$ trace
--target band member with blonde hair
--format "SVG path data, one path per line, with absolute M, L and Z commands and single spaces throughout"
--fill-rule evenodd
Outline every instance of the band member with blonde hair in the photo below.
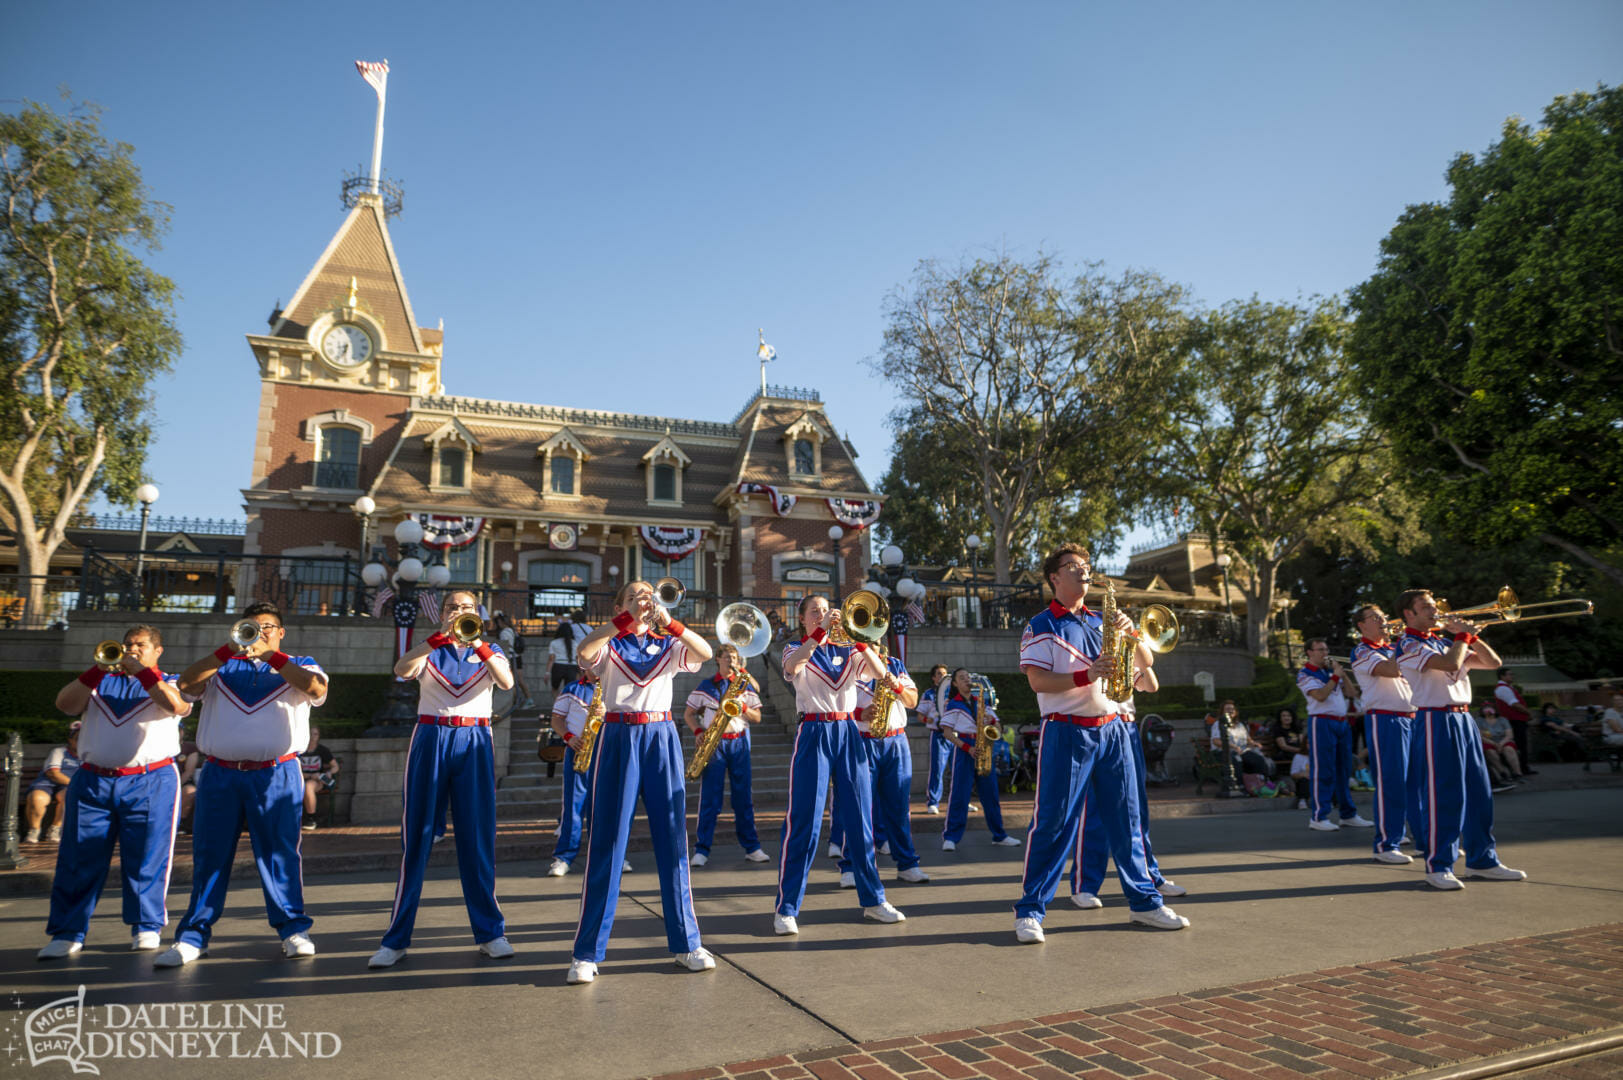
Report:
M 703 866 L 708 862 L 722 803 L 723 790 L 730 777 L 735 834 L 748 862 L 767 862 L 770 858 L 761 846 L 754 823 L 749 726 L 761 722 L 761 706 L 756 679 L 749 675 L 736 647 L 728 642 L 716 649 L 717 675 L 700 683 L 687 698 L 683 722 L 699 737 L 714 723 L 721 722 L 727 725 L 720 742 L 702 774 L 696 840 L 690 865 Z M 740 715 L 729 720 L 718 712 L 736 671 L 748 682 L 739 697 Z
M 781 935 L 798 934 L 797 918 L 816 851 L 830 775 L 846 832 L 841 854 L 851 856 L 851 871 L 865 918 L 884 923 L 900 922 L 906 917 L 887 901 L 876 868 L 872 829 L 872 793 L 869 757 L 856 720 L 857 683 L 865 676 L 883 680 L 894 688 L 899 683 L 866 644 L 834 645 L 825 640 L 841 618 L 825 596 L 811 595 L 800 601 L 803 638 L 785 645 L 782 670 L 795 691 L 799 719 L 790 768 L 790 787 L 780 855 L 779 885 L 774 913 L 774 931 Z
M 1374 788 L 1375 835 L 1372 847 L 1375 860 L 1400 865 L 1412 862 L 1411 857 L 1398 849 L 1405 835 L 1405 824 L 1416 818 L 1416 808 L 1411 805 L 1408 779 L 1414 711 L 1411 689 L 1399 665 L 1399 646 L 1389 640 L 1386 630 L 1387 617 L 1378 604 L 1365 604 L 1355 613 L 1355 626 L 1362 637 L 1351 653 L 1351 665 L 1363 690 L 1365 729 Z
M 593 668 L 603 686 L 604 719 L 596 738 L 592 767 L 590 829 L 580 917 L 566 981 L 587 984 L 595 979 L 611 933 L 629 833 L 639 795 L 645 808 L 658 872 L 667 942 L 677 965 L 692 971 L 712 970 L 716 961 L 702 945 L 690 889 L 687 846 L 684 765 L 681 739 L 671 713 L 673 679 L 679 672 L 696 672 L 712 654 L 709 644 L 657 603 L 653 586 L 644 580 L 627 581 L 616 596 L 614 621 L 581 639 L 576 653 L 582 665 Z
M 56 705 L 65 714 L 84 717 L 78 736 L 79 766 L 68 784 L 61 817 L 62 834 L 51 891 L 47 931 L 52 940 L 37 953 L 42 961 L 79 953 L 107 876 L 115 844 L 120 854 L 124 921 L 131 929 L 133 950 L 157 950 L 168 917 L 165 903 L 179 813 L 179 719 L 192 710 L 177 689 L 177 679 L 156 667 L 164 649 L 158 629 L 140 624 L 125 632 L 119 669 L 110 671 L 95 663 L 58 693 Z
M 441 630 L 403 655 L 394 666 L 396 676 L 420 683 L 419 715 L 410 740 L 403 784 L 402 859 L 389 926 L 368 967 L 389 968 L 405 956 L 411 941 L 438 814 L 448 805 L 456 824 L 455 842 L 459 874 L 474 940 L 481 954 L 498 960 L 515 954 L 505 935 L 505 920 L 495 894 L 495 790 L 494 759 L 490 728 L 494 689 L 512 689 L 514 681 L 509 661 L 498 646 L 477 637 L 463 644 L 452 633 L 458 619 L 478 612 L 478 600 L 471 592 L 455 590 L 446 597 Z

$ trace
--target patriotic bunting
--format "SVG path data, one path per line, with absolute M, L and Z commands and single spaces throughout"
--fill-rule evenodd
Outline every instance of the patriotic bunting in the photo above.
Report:
M 424 530 L 423 545 L 440 549 L 461 548 L 475 541 L 486 523 L 484 517 L 419 514 L 415 517 Z
M 830 498 L 826 500 L 832 517 L 847 529 L 858 531 L 865 529 L 877 521 L 882 506 L 879 502 L 870 500 L 854 500 L 839 498 Z
M 639 531 L 644 545 L 651 554 L 664 561 L 678 560 L 698 549 L 703 540 L 703 530 L 694 528 L 673 528 L 654 526 L 642 526 Z
M 777 516 L 784 517 L 790 513 L 798 501 L 798 496 L 780 492 L 775 486 L 754 482 L 743 482 L 738 485 L 737 492 L 744 495 L 755 494 L 763 494 L 769 499 Z

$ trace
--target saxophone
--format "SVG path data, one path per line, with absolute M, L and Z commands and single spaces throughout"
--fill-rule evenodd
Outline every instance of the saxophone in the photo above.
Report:
M 1105 588 L 1105 598 L 1101 608 L 1102 632 L 1101 657 L 1109 657 L 1115 660 L 1115 672 L 1104 686 L 1105 696 L 1116 703 L 1127 700 L 1132 695 L 1134 659 L 1136 636 L 1122 632 L 1116 624 L 1118 610 L 1113 582 L 1107 577 L 1102 576 L 1093 580 Z
M 746 673 L 742 670 L 736 670 L 708 728 L 701 733 L 694 754 L 685 771 L 687 780 L 699 779 L 715 753 L 730 722 L 743 713 L 742 694 L 750 684 Z
M 982 676 L 974 676 L 975 681 L 971 692 L 976 711 L 975 773 L 978 777 L 991 774 L 994 768 L 993 744 L 1002 737 L 994 723 L 987 717 L 987 696 L 990 688 Z
M 582 732 L 575 741 L 575 754 L 573 765 L 575 772 L 584 774 L 588 771 L 596 739 L 602 727 L 606 710 L 604 704 L 604 681 L 600 678 L 596 681 L 592 699 L 588 707 Z
M 894 693 L 885 681 L 876 679 L 874 695 L 870 706 L 868 734 L 874 738 L 885 738 L 889 731 L 889 717 L 895 697 Z M 876 648 L 878 657 L 888 670 L 888 658 L 884 650 Z

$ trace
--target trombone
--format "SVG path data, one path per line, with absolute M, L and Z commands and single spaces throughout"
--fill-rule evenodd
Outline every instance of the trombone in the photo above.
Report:
M 1494 601 L 1465 609 L 1453 609 L 1446 599 L 1440 598 L 1436 600 L 1439 616 L 1472 621 L 1480 628 L 1505 623 L 1521 623 L 1552 619 L 1593 615 L 1593 601 L 1581 598 L 1573 598 L 1522 604 L 1513 589 L 1507 585 L 1499 590 Z M 1389 621 L 1387 629 L 1390 636 L 1402 635 L 1406 624 L 1401 617 Z M 1443 625 L 1440 621 L 1431 627 L 1435 629 Z
M 230 639 L 241 649 L 245 649 L 252 645 L 259 637 L 261 633 L 259 623 L 251 618 L 243 618 L 233 625 L 230 634 Z

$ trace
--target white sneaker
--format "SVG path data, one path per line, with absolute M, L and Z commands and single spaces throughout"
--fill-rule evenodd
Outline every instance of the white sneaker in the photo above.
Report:
M 942 845 L 942 851 L 955 851 L 957 846 L 956 842 L 949 840 L 943 840 Z
M 996 846 L 1008 847 L 1021 846 L 1021 840 L 1011 835 L 1005 835 L 1004 837 L 991 841 Z
M 554 858 L 545 874 L 550 877 L 561 877 L 566 876 L 570 868 L 570 864 L 563 860 Z
M 681 954 L 673 954 L 675 964 L 695 972 L 712 970 L 717 966 L 714 957 L 705 948 L 701 947 L 693 951 Z
M 757 863 L 766 862 L 770 861 L 770 856 L 762 849 L 758 848 L 745 854 L 746 861 Z
M 1015 934 L 1017 942 L 1025 944 L 1045 942 L 1045 935 L 1041 924 L 1037 919 L 1029 917 L 1023 917 L 1015 919 Z
M 161 943 L 160 933 L 156 931 L 136 931 L 132 936 L 132 942 L 131 947 L 132 951 L 148 951 L 157 950 Z
M 37 952 L 37 960 L 48 960 L 64 958 L 76 954 L 82 950 L 82 942 L 69 939 L 54 939 Z
M 623 860 L 621 869 L 623 873 L 629 873 L 634 871 L 633 865 L 627 860 Z
M 1434 888 L 1445 891 L 1456 891 L 1464 888 L 1463 884 L 1451 871 L 1427 873 L 1425 879 L 1426 883 Z
M 773 917 L 773 927 L 776 935 L 797 935 L 799 931 L 795 916 L 787 916 L 775 913 Z
M 1157 891 L 1163 896 L 1181 896 L 1186 895 L 1188 891 L 1186 887 L 1180 885 L 1169 879 L 1164 881 L 1157 887 Z
M 580 960 L 572 960 L 565 980 L 570 984 L 581 984 L 590 983 L 594 980 L 597 973 L 597 966 L 595 962 Z
M 373 969 L 385 969 L 393 966 L 408 953 L 406 949 L 396 949 L 385 946 L 381 946 L 371 957 L 368 962 L 368 968 Z
M 910 883 L 924 883 L 930 880 L 929 875 L 917 866 L 898 871 L 896 879 Z
M 967 809 L 969 813 L 977 813 L 981 812 L 981 807 L 972 801 L 968 805 Z
M 1328 819 L 1311 819 L 1308 825 L 1309 828 L 1318 831 L 1336 831 L 1340 829 L 1340 825 Z
M 282 940 L 284 955 L 289 958 L 300 958 L 313 956 L 316 952 L 316 948 L 312 940 L 305 933 L 295 933 Z
M 831 842 L 828 846 L 827 851 L 828 858 L 838 859 L 843 856 L 843 852 L 842 847 Z
M 1374 823 L 1368 819 L 1364 819 L 1361 815 L 1356 814 L 1349 818 L 1342 818 L 1340 824 L 1347 827 L 1362 828 L 1374 827 Z
M 884 841 L 877 849 L 877 854 L 884 855 L 890 855 L 891 849 L 888 841 Z
M 841 889 L 855 888 L 856 884 L 854 876 L 854 872 L 845 872 L 840 874 L 839 884 Z
M 939 816 L 941 812 L 939 804 L 927 804 L 926 811 L 929 815 Z
M 1381 850 L 1374 853 L 1374 860 L 1395 865 L 1412 863 L 1413 858 L 1407 854 L 1396 850 Z
M 905 915 L 887 901 L 882 900 L 878 905 L 863 908 L 863 918 L 882 923 L 894 923 L 905 921 Z
M 1501 864 L 1497 864 L 1493 867 L 1478 869 L 1466 867 L 1465 874 L 1466 878 L 1480 878 L 1494 880 L 1515 881 L 1524 880 L 1528 877 L 1524 871 L 1509 868 Z
M 178 941 L 154 960 L 154 968 L 174 968 L 181 967 L 192 962 L 204 954 L 203 950 L 189 943 Z
M 504 936 L 482 943 L 478 947 L 480 953 L 492 959 L 507 959 L 515 955 L 515 950 Z
M 1170 907 L 1163 906 L 1142 912 L 1130 912 L 1130 922 L 1164 930 L 1176 930 L 1188 927 L 1190 924 L 1188 919 L 1178 915 Z
M 60 826 L 54 825 L 47 830 L 46 839 L 49 842 L 56 843 L 60 842 L 62 830 Z
M 690 859 L 690 865 L 697 867 L 701 867 L 707 864 L 708 860 L 708 856 L 703 853 L 695 852 Z
M 1078 908 L 1087 910 L 1103 908 L 1102 902 L 1095 894 L 1084 892 L 1072 893 L 1070 898 L 1073 905 Z
M 1306 799 L 1298 799 L 1296 805 L 1295 809 L 1300 810 L 1308 810 L 1308 805 Z
M 40 839 L 40 829 L 34 828 L 26 831 L 23 837 L 23 843 L 37 843 Z

